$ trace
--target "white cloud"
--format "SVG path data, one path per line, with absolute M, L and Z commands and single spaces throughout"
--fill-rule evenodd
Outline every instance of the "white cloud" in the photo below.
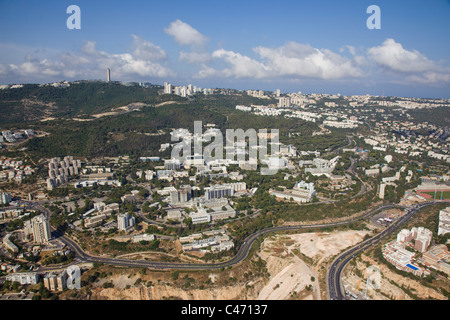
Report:
M 447 69 L 447 72 L 437 73 L 439 72 L 426 72 L 421 75 L 413 75 L 408 77 L 408 80 L 414 82 L 425 84 L 450 83 L 450 70 Z
M 22 77 L 40 79 L 45 79 L 50 77 L 69 78 L 73 78 L 78 77 L 83 79 L 104 78 L 106 68 L 111 68 L 113 79 L 131 79 L 135 76 L 148 77 L 156 77 L 163 78 L 176 75 L 175 73 L 158 62 L 167 58 L 165 51 L 152 43 L 132 34 L 133 42 L 132 47 L 134 51 L 132 53 L 114 54 L 108 53 L 104 51 L 97 50 L 95 41 L 85 41 L 78 52 L 65 52 L 61 53 L 54 58 L 40 58 L 27 56 L 24 63 L 4 65 L 0 66 L 0 75 L 7 78 Z
M 147 41 L 136 35 L 132 35 L 134 41 L 133 45 L 134 49 L 133 55 L 138 59 L 155 61 L 162 60 L 166 60 L 167 56 L 166 52 L 158 46 L 155 45 L 149 41 Z
M 214 72 L 210 69 L 203 68 L 198 75 L 200 77 L 205 77 L 213 75 L 221 75 L 225 77 L 246 78 L 255 78 L 259 79 L 284 77 L 291 78 L 336 79 L 362 77 L 363 73 L 358 66 L 358 61 L 346 58 L 327 49 L 320 50 L 307 45 L 294 42 L 289 42 L 285 45 L 278 48 L 270 48 L 261 46 L 254 48 L 254 52 L 258 54 L 260 59 L 253 59 L 235 52 L 222 49 L 214 51 L 212 55 L 213 58 L 222 59 L 230 65 L 230 67 L 220 71 Z
M 416 50 L 411 51 L 404 49 L 402 45 L 388 38 L 381 46 L 373 47 L 368 49 L 358 48 L 349 45 L 342 47 L 339 54 L 328 49 L 319 49 L 306 44 L 302 44 L 291 41 L 280 47 L 268 47 L 258 46 L 252 50 L 258 55 L 254 58 L 236 52 L 223 49 L 216 50 L 212 54 L 212 58 L 225 62 L 229 66 L 221 70 L 203 64 L 201 69 L 195 77 L 202 78 L 214 77 L 266 79 L 317 79 L 322 80 L 361 79 L 366 78 L 374 72 L 386 70 L 391 71 L 391 78 L 384 78 L 384 81 L 397 81 L 397 77 L 401 77 L 404 83 L 415 83 L 434 84 L 450 82 L 450 68 L 429 59 Z
M 203 64 L 211 60 L 211 54 L 207 52 L 186 52 L 182 51 L 179 56 L 179 60 L 181 61 L 185 61 L 189 63 Z
M 217 73 L 217 75 L 223 75 L 224 77 L 247 78 L 255 78 L 259 79 L 267 77 L 269 73 L 269 69 L 262 63 L 248 57 L 232 51 L 228 51 L 223 49 L 220 49 L 213 52 L 212 57 L 214 58 L 223 59 L 232 66 Z
M 294 42 L 289 42 L 285 45 L 277 48 L 258 47 L 254 49 L 266 63 L 273 72 L 282 76 L 286 76 L 325 79 L 334 79 L 360 77 L 362 76 L 362 72 L 353 61 L 327 49 L 320 49 L 314 48 L 309 45 L 301 44 Z
M 426 84 L 446 83 L 450 82 L 450 68 L 445 66 L 440 63 L 431 60 L 417 50 L 407 50 L 399 43 L 394 40 L 389 38 L 380 46 L 369 48 L 367 51 L 369 58 L 374 61 L 383 68 L 401 76 L 406 76 L 406 80 L 410 82 L 414 82 Z
M 393 39 L 386 39 L 381 46 L 369 48 L 368 53 L 369 57 L 375 61 L 381 66 L 389 69 L 393 71 L 409 73 L 422 72 L 435 68 L 435 64 L 419 52 L 416 50 L 410 51 L 403 48 L 402 44 L 398 43 Z
M 172 22 L 168 28 L 164 29 L 166 33 L 174 37 L 174 40 L 181 46 L 186 46 L 186 45 L 190 47 L 190 52 L 185 51 L 181 51 L 179 55 L 179 61 L 183 61 L 194 64 L 203 64 L 211 60 L 211 54 L 205 49 L 208 38 L 202 34 L 197 30 L 188 24 L 180 20 L 175 20 L 177 21 Z
M 207 40 L 207 37 L 203 35 L 198 31 L 194 28 L 188 24 L 180 20 L 175 20 L 177 21 L 172 22 L 168 28 L 164 29 L 165 32 L 170 35 L 173 36 L 176 42 L 181 45 L 187 45 L 204 46 Z

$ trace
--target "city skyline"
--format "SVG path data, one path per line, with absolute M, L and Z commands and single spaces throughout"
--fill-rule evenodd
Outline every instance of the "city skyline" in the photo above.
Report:
M 202 1 L 161 3 L 137 1 L 128 2 L 126 8 L 119 2 L 60 1 L 56 6 L 47 1 L 36 3 L 21 1 L 0 4 L 0 25 L 5 32 L 0 35 L 0 84 L 27 83 L 46 83 L 61 80 L 106 79 L 105 72 L 110 67 L 112 81 L 127 81 L 150 82 L 162 85 L 165 81 L 178 85 L 196 84 L 201 87 L 231 88 L 240 90 L 259 89 L 270 91 L 316 93 L 442 98 L 450 98 L 450 64 L 448 36 L 450 26 L 446 20 L 450 9 L 449 1 L 420 2 L 352 1 L 341 3 L 326 1 L 309 2 L 305 1 L 259 1 L 216 3 Z M 69 30 L 65 22 L 70 16 L 65 10 L 71 5 L 78 5 L 81 11 L 81 30 Z M 365 22 L 371 15 L 366 12 L 369 5 L 378 5 L 381 10 L 381 30 L 369 30 Z

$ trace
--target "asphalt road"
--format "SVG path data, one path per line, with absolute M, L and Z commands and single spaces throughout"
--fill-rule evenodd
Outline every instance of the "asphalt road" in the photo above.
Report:
M 327 281 L 328 295 L 330 300 L 346 300 L 341 281 L 341 275 L 346 265 L 357 255 L 361 252 L 378 243 L 379 241 L 388 236 L 398 229 L 414 216 L 417 212 L 426 207 L 435 204 L 434 202 L 427 202 L 418 205 L 408 210 L 408 212 L 380 233 L 373 237 L 351 248 L 338 256 L 333 262 L 329 268 L 327 274 Z
M 337 227 L 353 223 L 367 218 L 382 210 L 390 209 L 395 207 L 402 208 L 406 208 L 396 204 L 384 204 L 370 210 L 358 217 L 351 219 L 334 223 L 305 225 L 272 227 L 255 232 L 246 238 L 236 255 L 229 260 L 224 262 L 208 264 L 208 263 L 199 264 L 162 262 L 139 260 L 131 260 L 93 256 L 83 251 L 81 247 L 75 241 L 56 230 L 52 229 L 54 235 L 75 252 L 76 259 L 80 262 L 100 263 L 118 266 L 136 267 L 160 270 L 215 270 L 235 265 L 243 261 L 249 254 L 251 247 L 258 238 L 267 234 L 277 232 L 306 230 L 318 228 Z M 327 283 L 329 298 L 332 300 L 340 300 L 345 299 L 340 278 L 345 265 L 354 257 L 359 253 L 377 243 L 382 239 L 389 235 L 405 223 L 417 212 L 423 208 L 435 204 L 434 201 L 420 204 L 413 208 L 406 214 L 380 233 L 358 245 L 351 248 L 336 258 L 330 267 L 327 273 Z M 43 211 L 49 214 L 47 209 L 40 207 Z
M 259 237 L 273 232 L 294 231 L 327 227 L 336 227 L 352 223 L 366 218 L 378 211 L 400 206 L 393 204 L 387 204 L 378 207 L 367 212 L 359 217 L 340 222 L 324 224 L 317 224 L 297 226 L 284 226 L 267 228 L 256 232 L 247 237 L 240 248 L 238 252 L 234 257 L 227 261 L 219 263 L 211 264 L 169 263 L 171 262 L 155 262 L 140 260 L 135 261 L 122 259 L 101 257 L 90 255 L 83 251 L 77 243 L 68 237 L 63 235 L 55 230 L 53 231 L 56 236 L 75 252 L 76 258 L 84 262 L 95 262 L 120 266 L 139 267 L 164 270 L 177 269 L 200 270 L 211 270 L 229 267 L 237 264 L 241 262 L 248 256 L 251 246 Z

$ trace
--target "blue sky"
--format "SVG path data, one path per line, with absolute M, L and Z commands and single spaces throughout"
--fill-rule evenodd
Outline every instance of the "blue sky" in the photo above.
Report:
M 19 83 L 44 83 L 59 80 L 104 79 L 109 66 L 113 80 L 144 81 L 160 84 L 166 81 L 177 84 L 246 89 L 281 90 L 285 92 L 363 94 L 450 98 L 450 1 L 439 0 L 419 1 L 316 0 L 312 1 L 291 0 L 269 1 L 260 0 L 222 1 L 213 0 L 169 1 L 110 1 L 56 0 L 40 1 L 0 0 L 0 84 Z M 67 7 L 73 4 L 81 8 L 81 30 L 70 30 L 66 27 Z M 378 5 L 381 10 L 381 30 L 369 30 L 365 24 L 370 15 L 365 12 L 369 5 Z

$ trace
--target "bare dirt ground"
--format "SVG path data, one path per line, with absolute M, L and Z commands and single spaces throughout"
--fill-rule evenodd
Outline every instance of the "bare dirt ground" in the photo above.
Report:
M 361 241 L 368 231 L 338 231 L 330 233 L 309 233 L 285 235 L 275 235 L 264 240 L 258 253 L 252 260 L 261 259 L 265 261 L 265 268 L 267 268 L 267 276 L 256 275 L 249 261 L 225 271 L 212 272 L 201 272 L 181 274 L 176 282 L 171 278 L 172 272 L 148 272 L 145 276 L 138 273 L 131 274 L 129 269 L 108 269 L 115 271 L 111 275 L 97 282 L 92 289 L 91 299 L 108 299 L 157 300 L 172 297 L 182 299 L 223 300 L 221 299 L 254 300 L 320 300 L 326 297 L 326 290 L 323 279 L 326 266 L 332 257 L 344 249 Z M 195 277 L 195 284 L 204 284 L 204 289 L 193 287 L 183 287 L 186 276 Z M 108 288 L 102 286 L 106 282 L 113 282 L 114 288 Z M 252 270 L 254 275 L 248 277 L 244 276 Z M 234 278 L 236 282 L 229 281 Z M 137 285 L 137 279 L 141 279 Z M 152 285 L 148 285 L 151 280 Z
M 423 285 L 419 282 L 402 276 L 392 271 L 384 264 L 377 263 L 369 257 L 363 254 L 362 260 L 357 262 L 354 266 L 347 266 L 345 270 L 345 275 L 343 278 L 344 285 L 349 285 L 349 289 L 356 294 L 366 295 L 367 276 L 368 277 L 367 271 L 370 266 L 375 266 L 381 272 L 381 277 L 378 290 L 369 284 L 367 287 L 367 297 L 373 300 L 413 300 L 417 299 L 406 292 L 410 291 L 420 299 L 428 299 L 447 300 L 447 298 L 435 289 Z
M 368 231 L 343 231 L 345 232 L 321 233 L 309 233 L 286 235 L 278 235 L 266 239 L 262 245 L 260 255 L 267 263 L 267 267 L 271 276 L 269 281 L 260 292 L 257 299 L 266 300 L 304 299 L 312 299 L 317 300 L 321 299 L 321 289 L 318 281 L 320 268 L 326 259 L 338 254 L 340 251 L 361 241 Z

